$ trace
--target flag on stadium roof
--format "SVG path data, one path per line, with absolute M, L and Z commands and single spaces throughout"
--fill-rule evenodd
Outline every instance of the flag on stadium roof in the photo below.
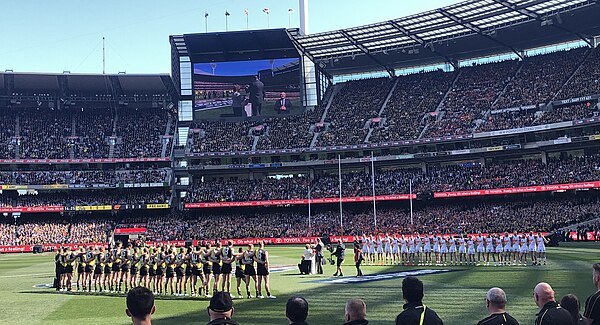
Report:
M 205 12 L 204 18 L 205 17 L 206 19 L 209 15 L 208 12 Z
M 292 8 L 289 8 L 288 11 L 289 13 L 293 13 L 296 11 Z
M 250 14 L 249 13 L 248 9 L 244 9 L 244 14 L 246 15 Z
M 227 11 L 225 11 L 225 16 L 230 16 L 230 13 Z
M 269 8 L 264 8 L 263 11 L 264 13 L 269 14 L 270 13 Z

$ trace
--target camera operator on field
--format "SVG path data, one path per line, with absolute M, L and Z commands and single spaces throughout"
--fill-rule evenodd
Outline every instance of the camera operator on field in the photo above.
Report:
M 345 246 L 340 238 L 339 240 L 338 238 L 338 243 L 335 250 L 332 254 L 332 256 L 336 256 L 337 260 L 336 261 L 336 272 L 332 275 L 335 276 L 343 276 L 342 269 L 342 264 L 344 260 L 345 256 Z

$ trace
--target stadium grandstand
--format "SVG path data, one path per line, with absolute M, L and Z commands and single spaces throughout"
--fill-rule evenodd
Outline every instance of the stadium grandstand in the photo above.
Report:
M 203 222 L 205 216 L 227 216 L 228 207 L 267 206 L 264 222 L 281 219 L 291 209 L 287 228 L 269 232 L 276 237 L 304 234 L 357 234 L 376 231 L 440 231 L 423 228 L 431 218 L 441 218 L 444 231 L 512 231 L 515 223 L 492 229 L 473 220 L 468 228 L 453 224 L 452 211 L 470 211 L 467 215 L 490 214 L 473 202 L 492 205 L 490 197 L 502 197 L 498 209 L 549 209 L 564 218 L 559 208 L 563 196 L 595 193 L 600 186 L 599 117 L 600 80 L 597 9 L 595 1 L 480 1 L 471 1 L 381 23 L 315 34 L 306 34 L 300 29 L 275 29 L 262 31 L 171 35 L 173 71 L 170 75 L 110 75 L 7 73 L 0 74 L 2 212 L 19 216 L 16 226 L 44 223 L 45 215 L 93 216 L 96 210 L 112 212 L 102 229 L 133 219 L 141 223 L 156 224 L 153 218 Z M 288 115 L 236 117 L 202 114 L 217 99 L 223 108 L 232 92 L 223 89 L 223 83 L 246 82 L 247 75 L 214 77 L 228 61 L 251 60 L 270 59 L 270 68 L 256 68 L 271 91 L 265 106 L 272 107 L 276 91 L 287 90 L 300 105 L 297 112 Z M 530 230 L 548 230 L 594 218 L 597 203 L 590 196 L 571 220 L 553 219 Z M 394 229 L 385 216 L 405 215 L 407 201 L 415 201 L 418 224 Z M 4 237 L 3 246 L 26 241 L 18 230 Z M 212 76 L 197 75 L 203 62 L 214 62 Z M 384 206 L 377 225 L 368 223 L 377 219 L 377 211 L 364 212 L 368 204 Z M 225 237 L 265 236 L 259 233 L 221 234 Z M 328 228 L 336 211 L 341 222 L 338 228 Z M 146 209 L 162 209 L 156 216 L 141 217 Z M 306 230 L 309 206 L 314 204 L 310 230 Z M 246 216 L 255 219 L 261 210 L 250 209 Z M 201 93 L 202 106 L 193 105 Z M 294 72 L 302 81 L 294 86 Z M 14 227 L 12 219 L 6 218 L 5 225 Z M 276 58 L 287 58 L 279 68 Z M 251 50 L 260 44 L 260 52 Z

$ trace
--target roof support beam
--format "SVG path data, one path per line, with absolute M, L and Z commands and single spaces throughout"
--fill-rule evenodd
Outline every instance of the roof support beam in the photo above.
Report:
M 519 58 L 524 59 L 523 54 L 511 46 L 483 32 L 480 28 L 476 26 L 471 23 L 467 22 L 460 18 L 448 12 L 442 8 L 436 10 L 446 17 L 467 28 L 473 31 L 487 39 L 492 41 L 510 50 L 518 56 Z
M 545 17 L 533 11 L 528 9 L 524 6 L 517 6 L 505 0 L 491 0 L 494 2 L 519 13 L 525 15 L 538 21 L 543 22 L 545 18 L 552 18 L 550 17 Z M 563 31 L 574 35 L 585 42 L 589 46 L 593 48 L 593 44 L 590 39 L 577 32 L 571 30 L 559 24 L 552 24 L 552 26 Z M 532 4 L 528 4 L 528 6 Z
M 396 22 L 392 20 L 391 20 L 387 22 L 393 27 L 402 33 L 406 36 L 410 38 L 424 47 L 426 46 L 426 42 L 421 38 L 418 36 L 412 33 L 404 27 L 400 25 Z M 455 61 L 451 58 L 435 50 L 435 49 L 432 45 L 431 47 L 431 51 L 438 56 L 442 58 L 448 63 L 452 65 L 455 69 L 459 69 Z
M 373 61 L 386 70 L 391 77 L 395 77 L 395 71 L 379 60 L 370 53 L 369 50 L 356 40 L 344 30 L 340 30 L 340 33 L 350 42 L 355 46 L 360 49 L 363 53 Z

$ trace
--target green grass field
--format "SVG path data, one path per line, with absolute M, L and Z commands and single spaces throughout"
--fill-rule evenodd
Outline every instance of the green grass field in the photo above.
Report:
M 599 243 L 564 244 L 559 248 L 548 248 L 549 265 L 544 267 L 454 267 L 455 272 L 420 276 L 425 284 L 425 304 L 436 310 L 446 324 L 476 324 L 478 320 L 486 316 L 484 297 L 488 287 L 498 286 L 506 290 L 509 301 L 508 310 L 522 324 L 532 324 L 537 310 L 532 298 L 533 287 L 540 281 L 547 281 L 554 287 L 558 299 L 567 293 L 574 293 L 582 300 L 595 291 L 591 279 L 591 265 L 598 261 Z M 57 293 L 52 289 L 34 288 L 38 284 L 52 283 L 53 262 L 51 254 L 36 255 L 28 254 L 7 254 L 0 256 L 0 324 L 127 324 L 131 321 L 124 315 L 125 301 L 123 296 L 106 296 Z M 401 278 L 353 284 L 325 284 L 312 281 L 329 279 L 334 270 L 332 266 L 327 265 L 323 276 L 299 276 L 295 270 L 271 275 L 271 289 L 278 299 L 235 299 L 236 314 L 234 318 L 242 324 L 287 324 L 284 316 L 285 302 L 290 295 L 297 294 L 305 296 L 309 302 L 309 324 L 343 324 L 344 303 L 350 297 L 360 297 L 366 301 L 368 318 L 372 324 L 393 324 L 396 316 L 402 309 Z M 156 324 L 202 324 L 207 322 L 206 309 L 208 303 L 207 299 L 163 298 L 156 299 L 156 313 L 152 320 Z M 272 265 L 290 265 L 298 263 L 302 250 L 302 246 L 268 246 Z M 384 267 L 368 266 L 363 268 L 366 274 L 419 269 L 421 267 Z M 348 255 L 345 275 L 354 275 L 354 269 L 350 263 L 352 257 Z

